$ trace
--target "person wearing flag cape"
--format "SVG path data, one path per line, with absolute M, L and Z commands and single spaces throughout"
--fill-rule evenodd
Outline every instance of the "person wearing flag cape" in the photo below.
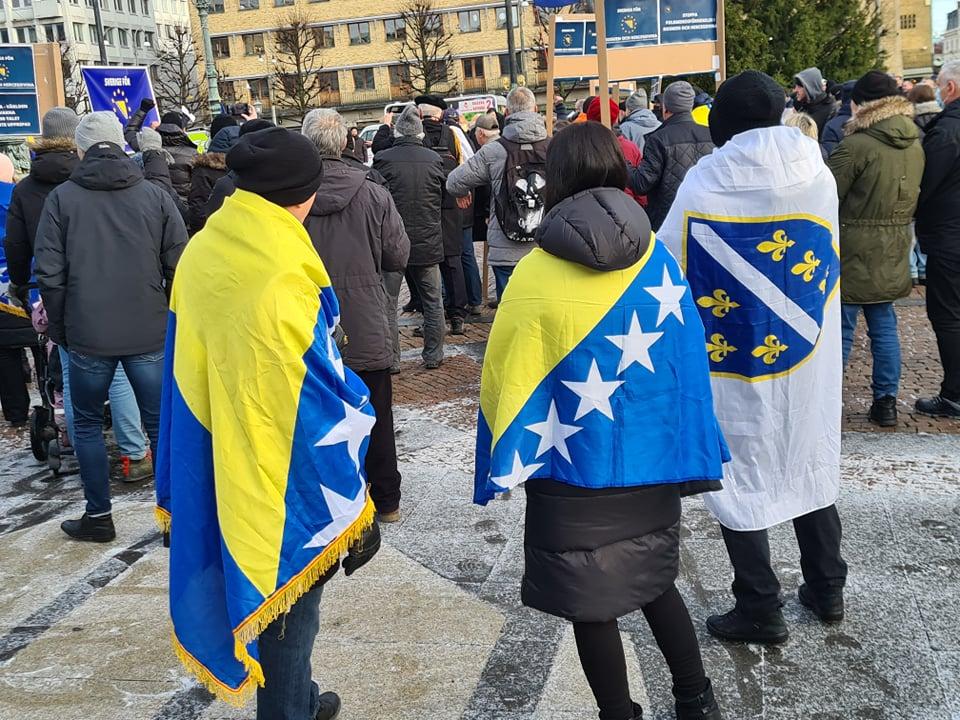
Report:
M 643 710 L 631 700 L 618 618 L 641 608 L 671 670 L 678 719 L 721 720 L 721 713 L 703 666 L 698 641 L 684 601 L 677 590 L 681 496 L 720 489 L 723 462 L 730 457 L 715 418 L 700 319 L 676 260 L 653 236 L 646 213 L 625 192 L 627 166 L 614 133 L 596 122 L 563 128 L 552 140 L 546 159 L 546 206 L 548 210 L 536 236 L 538 246 L 517 265 L 492 327 L 483 366 L 476 455 L 475 502 L 483 504 L 524 482 L 526 491 L 525 566 L 521 592 L 524 605 L 571 621 L 580 658 L 603 720 L 636 720 Z
M 170 602 L 174 648 L 181 661 L 217 697 L 239 705 L 257 691 L 257 720 L 330 720 L 340 712 L 340 700 L 334 692 L 322 693 L 311 677 L 311 650 L 319 628 L 319 605 L 324 582 L 336 571 L 342 556 L 347 576 L 371 559 L 379 547 L 379 535 L 363 472 L 370 431 L 375 421 L 367 388 L 344 364 L 336 344 L 339 309 L 330 279 L 303 225 L 321 180 L 322 166 L 315 146 L 303 136 L 279 127 L 246 135 L 226 156 L 237 190 L 189 243 L 178 267 L 172 291 L 157 464 L 157 519 L 170 536 Z
M 840 554 L 841 524 L 835 504 L 839 494 L 842 385 L 838 195 L 835 179 L 823 161 L 818 144 L 794 128 L 780 126 L 785 97 L 775 80 L 757 71 L 746 71 L 721 85 L 710 115 L 710 132 L 718 149 L 690 170 L 658 235 L 681 261 L 704 325 L 717 416 L 734 458 L 725 468 L 724 490 L 704 497 L 708 508 L 719 521 L 734 571 L 735 609 L 706 620 L 711 634 L 730 641 L 780 643 L 790 636 L 781 611 L 780 585 L 772 569 L 767 529 L 792 519 L 800 549 L 804 584 L 799 587 L 799 601 L 825 622 L 843 618 L 843 590 L 848 569 Z

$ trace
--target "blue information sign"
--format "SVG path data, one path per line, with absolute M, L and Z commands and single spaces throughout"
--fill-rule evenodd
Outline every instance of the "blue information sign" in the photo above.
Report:
M 717 41 L 717 0 L 661 0 L 660 15 L 660 44 L 712 41 Z
M 32 45 L 0 45 L 0 136 L 20 136 L 40 134 L 40 121 Z
M 585 54 L 584 48 L 585 22 L 563 22 L 557 21 L 555 28 L 555 49 L 556 55 L 572 55 L 579 56 Z
M 611 49 L 659 44 L 659 0 L 607 0 L 605 7 L 607 46 Z

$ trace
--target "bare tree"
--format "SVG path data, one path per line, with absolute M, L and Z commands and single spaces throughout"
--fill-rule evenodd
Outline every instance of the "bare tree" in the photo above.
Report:
M 154 85 L 158 106 L 166 110 L 178 110 L 182 107 L 198 117 L 205 117 L 209 114 L 205 89 L 200 82 L 200 60 L 194 48 L 192 35 L 188 27 L 175 26 L 173 37 L 164 39 L 159 45 L 157 59 L 157 73 Z
M 398 50 L 398 59 L 410 69 L 408 81 L 411 91 L 425 94 L 437 91 L 448 93 L 457 92 L 451 43 L 454 33 L 445 28 L 442 15 L 435 10 L 433 0 L 408 0 L 401 10 L 401 18 L 404 24 L 404 34 Z
M 591 3 L 581 2 L 574 2 L 567 6 L 552 8 L 535 6 L 535 16 L 538 27 L 538 35 L 532 44 L 537 54 L 537 59 L 541 71 L 546 71 L 546 61 L 550 43 L 550 21 L 552 16 L 564 14 L 587 12 L 592 12 Z M 572 92 L 590 87 L 587 82 L 579 79 L 572 80 L 554 79 L 554 94 L 561 97 L 564 103 Z
M 274 60 L 275 72 L 273 80 L 276 106 L 288 117 L 300 122 L 310 110 L 323 105 L 331 88 L 322 73 L 323 65 L 321 55 L 323 46 L 318 34 L 322 30 L 310 26 L 308 17 L 301 9 L 288 14 L 285 25 L 277 30 L 274 40 Z
M 60 42 L 60 60 L 64 86 L 65 106 L 70 108 L 79 114 L 87 109 L 87 95 L 71 45 L 67 42 Z

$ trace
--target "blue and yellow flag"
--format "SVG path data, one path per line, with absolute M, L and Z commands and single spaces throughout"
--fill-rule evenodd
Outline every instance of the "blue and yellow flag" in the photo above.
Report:
M 373 507 L 367 496 L 363 467 L 374 417 L 365 385 L 344 366 L 332 336 L 340 312 L 328 275 L 302 225 L 286 211 L 256 195 L 238 190 L 192 239 L 179 264 L 172 294 L 157 466 L 158 520 L 171 531 L 170 602 L 176 652 L 183 663 L 218 697 L 239 705 L 264 681 L 256 646 L 256 637 L 330 569 L 373 520 Z
M 476 459 L 475 502 L 481 504 L 531 478 L 550 478 L 572 485 L 590 488 L 626 487 L 720 479 L 729 454 L 715 418 L 702 325 L 688 287 L 673 256 L 656 240 L 640 261 L 624 271 L 601 272 L 556 257 L 537 248 L 517 266 L 498 311 L 487 348 L 483 370 Z

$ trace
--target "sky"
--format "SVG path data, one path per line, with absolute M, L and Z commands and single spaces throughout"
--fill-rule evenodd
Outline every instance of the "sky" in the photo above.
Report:
M 936 37 L 942 34 L 945 28 L 948 13 L 957 7 L 957 0 L 932 0 L 933 24 L 933 35 Z

